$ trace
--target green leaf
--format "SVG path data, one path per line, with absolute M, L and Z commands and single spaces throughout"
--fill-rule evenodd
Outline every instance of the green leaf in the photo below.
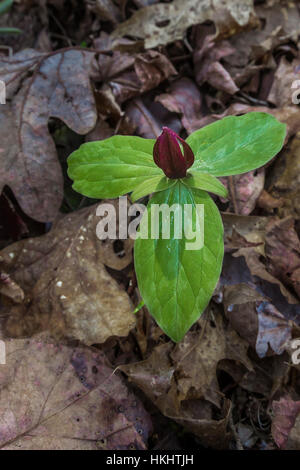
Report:
M 152 177 L 146 181 L 142 183 L 132 192 L 131 197 L 132 203 L 143 197 L 152 193 L 158 192 L 166 189 L 172 186 L 176 183 L 176 179 L 170 179 L 164 176 L 158 176 Z
M 4 0 L 0 2 L 0 15 L 4 14 L 4 13 L 10 9 L 13 3 L 13 0 Z
M 132 313 L 135 314 L 136 314 L 142 309 L 145 304 L 145 303 L 142 299 Z
M 4 28 L 6 27 L 1 27 L 0 30 L 0 34 L 18 34 L 22 33 L 22 30 L 21 30 L 17 28 L 10 27 Z
M 140 293 L 150 312 L 164 332 L 175 342 L 180 341 L 191 326 L 200 316 L 210 300 L 220 275 L 224 250 L 223 237 L 223 227 L 219 211 L 210 197 L 206 192 L 196 189 L 190 189 L 179 180 L 175 185 L 168 189 L 157 193 L 152 197 L 141 222 L 140 234 L 142 234 L 145 220 L 148 220 L 149 227 L 153 228 L 155 224 L 151 222 L 151 208 L 156 204 L 178 205 L 175 213 L 171 212 L 169 217 L 171 229 L 170 238 L 163 238 L 163 220 L 168 223 L 168 218 L 165 213 L 159 224 L 159 239 L 136 238 L 134 252 L 135 266 Z M 186 249 L 192 241 L 185 236 L 181 240 L 175 237 L 175 227 L 176 215 L 185 204 L 189 204 L 193 208 L 191 217 L 183 217 L 182 227 L 186 219 L 190 228 L 198 226 L 197 235 L 204 235 L 204 245 L 196 249 Z M 197 213 L 196 204 L 204 205 L 204 216 Z
M 106 198 L 114 198 L 133 191 L 137 186 L 153 176 L 162 176 L 161 170 L 155 165 L 152 155 L 154 140 L 131 136 L 121 136 L 117 135 L 101 141 L 85 143 L 76 151 L 71 154 L 68 159 L 68 174 L 70 178 L 74 180 L 73 189 L 86 196 L 99 199 Z
M 200 173 L 195 170 L 188 173 L 187 177 L 181 180 L 184 184 L 191 188 L 201 189 L 218 195 L 227 199 L 228 195 L 228 191 L 224 186 L 218 179 L 211 175 L 206 173 Z
M 211 174 L 215 176 L 226 176 L 244 173 L 260 167 L 266 163 L 279 152 L 283 145 L 286 133 L 286 126 L 278 121 L 270 114 L 259 112 L 251 112 L 242 116 L 229 116 L 192 133 L 186 140 L 194 152 L 195 156 L 195 162 L 192 169 Z

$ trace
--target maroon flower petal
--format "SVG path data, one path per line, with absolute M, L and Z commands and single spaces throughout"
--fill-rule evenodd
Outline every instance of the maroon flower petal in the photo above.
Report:
M 154 161 L 158 167 L 162 169 L 168 178 L 182 178 L 186 176 L 187 169 L 194 163 L 194 155 L 192 150 L 188 144 L 173 131 L 167 127 L 163 127 L 163 132 L 157 139 L 154 146 L 153 153 Z

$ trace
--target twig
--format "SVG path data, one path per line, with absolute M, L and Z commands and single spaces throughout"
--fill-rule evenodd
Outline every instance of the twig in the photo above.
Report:
M 234 185 L 233 176 L 229 176 L 228 178 L 229 190 L 233 206 L 234 212 L 235 214 L 239 214 L 238 205 L 237 205 L 235 189 Z

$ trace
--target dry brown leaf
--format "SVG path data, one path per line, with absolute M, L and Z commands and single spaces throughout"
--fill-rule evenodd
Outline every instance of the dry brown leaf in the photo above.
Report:
M 7 364 L 0 367 L 0 445 L 3 450 L 60 450 L 145 449 L 148 435 L 151 430 L 151 421 L 138 398 L 129 391 L 120 377 L 116 376 L 106 362 L 104 355 L 97 350 L 80 347 L 74 348 L 52 342 L 46 337 L 39 337 L 29 340 L 6 340 Z
M 93 62 L 93 69 L 92 76 L 94 80 L 103 84 L 98 93 L 102 94 L 104 90 L 108 94 L 108 87 L 119 106 L 123 102 L 150 90 L 156 87 L 162 82 L 168 78 L 177 75 L 176 70 L 167 57 L 157 51 L 152 50 L 141 53 L 129 53 L 117 50 L 113 52 L 111 57 L 99 56 L 98 60 Z M 95 46 L 100 49 L 110 50 L 112 47 L 112 38 L 103 32 L 95 42 Z M 103 110 L 103 105 L 99 102 L 99 110 L 102 115 L 105 114 Z
M 0 108 L 0 139 L 1 143 L 0 154 L 1 163 L 0 178 L 0 193 L 6 184 L 12 189 L 19 203 L 26 214 L 39 221 L 46 222 L 54 219 L 61 204 L 63 192 L 63 184 L 61 168 L 58 161 L 55 145 L 49 133 L 48 122 L 51 117 L 60 119 L 78 134 L 86 134 L 95 126 L 97 118 L 93 94 L 89 80 L 89 68 L 94 54 L 73 49 L 38 56 L 35 52 L 0 59 L 0 79 L 5 81 L 8 89 L 9 97 L 15 91 L 15 87 L 21 78 L 23 84 L 14 99 Z M 16 82 L 12 81 L 16 77 Z
M 282 398 L 278 401 L 273 401 L 272 406 L 274 417 L 272 423 L 272 435 L 278 447 L 289 450 L 300 450 L 300 421 L 299 417 L 300 409 L 300 401 L 294 401 L 291 397 L 287 396 Z
M 282 158 L 276 162 L 272 176 L 273 183 L 271 193 L 272 196 L 278 199 L 280 198 L 284 201 L 282 205 L 278 210 L 278 212 L 281 217 L 292 216 L 297 219 L 300 219 L 300 141 L 300 131 L 295 136 L 286 152 L 284 154 Z
M 199 28 L 199 36 L 196 42 L 196 49 L 193 55 L 196 82 L 200 85 L 206 82 L 218 90 L 223 91 L 231 95 L 235 94 L 239 89 L 228 72 L 221 63 L 221 59 L 232 54 L 234 50 L 227 41 L 214 42 L 214 35 L 207 35 L 203 38 L 201 33 L 202 29 Z
M 284 202 L 282 198 L 275 198 L 269 194 L 266 190 L 263 190 L 260 195 L 257 201 L 257 205 L 265 211 L 269 213 L 273 213 L 273 210 L 278 208 L 282 206 Z
M 154 117 L 151 112 L 145 105 L 142 100 L 137 98 L 129 102 L 125 109 L 125 119 L 133 129 L 132 133 L 136 132 L 140 136 L 144 138 L 156 138 L 160 135 L 161 131 L 161 126 L 159 122 Z
M 299 26 L 300 22 L 300 17 L 298 8 L 296 2 L 291 1 L 285 2 L 277 0 L 270 3 L 272 4 L 263 3 L 255 6 L 255 12 L 259 20 L 255 29 L 244 31 L 234 35 L 229 39 L 229 43 L 234 52 L 223 59 L 224 65 L 226 69 L 232 78 L 239 87 L 248 82 L 250 78 L 257 74 L 257 72 L 263 69 L 268 70 L 275 69 L 276 64 L 271 54 L 275 48 L 282 44 L 287 44 L 289 40 L 297 41 L 300 30 Z
M 219 313 L 214 320 L 206 321 L 202 318 L 200 322 L 201 326 L 198 330 L 189 332 L 179 344 L 174 346 L 170 343 L 163 344 L 156 347 L 148 359 L 138 363 L 121 366 L 121 370 L 148 396 L 164 415 L 175 420 L 197 435 L 202 443 L 207 446 L 226 447 L 230 436 L 226 431 L 230 406 L 226 400 L 222 405 L 222 394 L 219 389 L 216 374 L 217 364 L 225 357 L 244 364 L 246 370 L 252 370 L 251 362 L 247 356 L 248 345 L 231 329 L 227 329 L 222 318 Z M 221 420 L 215 420 L 212 416 L 212 406 L 218 407 L 221 414 Z
M 256 206 L 257 201 L 263 189 L 265 181 L 265 172 L 264 168 L 260 168 L 260 169 L 248 172 L 241 175 L 236 175 L 232 176 L 232 179 L 234 187 L 234 195 L 231 195 L 231 202 L 233 206 L 233 197 L 235 198 L 236 208 L 238 213 L 242 215 L 249 215 L 253 211 Z M 228 178 L 224 178 L 222 179 L 228 189 Z
M 265 241 L 266 255 L 268 259 L 268 269 L 271 274 L 286 284 L 291 286 L 300 298 L 300 279 L 299 275 L 300 259 L 300 241 L 294 226 L 294 221 L 292 217 L 288 217 L 283 219 L 272 219 L 266 227 L 266 236 Z
M 128 266 L 132 259 L 132 240 L 125 240 L 122 257 L 118 257 L 114 250 L 114 240 L 100 241 L 96 234 L 96 226 L 100 219 L 95 213 L 96 205 L 65 216 L 57 224 L 49 233 L 41 237 L 21 241 L 10 246 L 0 252 L 0 266 L 25 291 L 25 298 L 23 303 L 10 309 L 6 307 L 6 313 L 9 317 L 6 326 L 6 332 L 11 336 L 28 336 L 42 330 L 50 330 L 59 337 L 64 336 L 78 339 L 86 344 L 101 343 L 111 336 L 126 336 L 135 323 L 131 302 L 126 293 L 107 272 L 105 266 L 118 270 Z
M 279 108 L 285 106 L 289 106 L 293 104 L 293 94 L 298 91 L 300 88 L 300 60 L 298 59 L 293 60 L 291 63 L 286 60 L 285 57 L 282 57 L 279 65 L 275 73 L 274 79 L 271 90 L 268 96 L 268 101 L 274 104 Z M 293 88 L 292 86 L 297 79 L 298 81 L 297 86 Z
M 236 0 L 231 0 L 225 3 L 221 0 L 187 0 L 183 2 L 180 0 L 175 0 L 170 3 L 161 3 L 145 7 L 135 12 L 131 18 L 118 26 L 112 34 L 112 38 L 118 38 L 129 35 L 145 40 L 145 46 L 147 49 L 155 47 L 159 45 L 164 45 L 174 41 L 183 39 L 186 29 L 193 25 L 210 20 L 214 22 L 218 31 L 223 34 L 227 34 L 232 35 L 240 29 L 248 24 L 254 15 L 253 4 L 253 0 L 244 0 L 242 3 Z
M 117 102 L 121 103 L 135 96 L 139 96 L 143 93 L 148 91 L 158 86 L 162 82 L 168 78 L 176 75 L 177 74 L 176 70 L 166 56 L 156 51 L 150 51 L 135 55 L 133 71 L 124 72 L 120 75 L 115 77 L 110 81 L 110 85 Z
M 182 124 L 189 134 L 193 132 L 201 127 L 202 121 L 199 119 L 202 118 L 201 108 L 202 100 L 200 92 L 195 84 L 191 79 L 185 77 L 171 83 L 168 93 L 158 95 L 155 100 L 159 102 L 171 112 L 182 114 Z
M 299 302 L 295 295 L 287 289 L 283 283 L 269 272 L 266 266 L 262 261 L 261 257 L 265 258 L 265 244 L 266 226 L 270 219 L 269 217 L 245 216 L 241 216 L 230 214 L 223 214 L 223 219 L 225 231 L 225 248 L 227 244 L 230 250 L 236 249 L 232 256 L 237 257 L 243 256 L 252 275 L 270 283 L 275 284 L 279 287 L 282 294 L 290 304 L 298 304 Z M 237 232 L 242 238 L 233 235 Z
M 96 0 L 96 3 L 94 7 L 95 11 L 99 16 L 102 22 L 103 21 L 110 21 L 115 24 L 120 22 L 122 18 L 122 17 L 120 9 L 115 4 L 113 0 Z
M 284 350 L 291 337 L 291 327 L 289 323 L 269 301 L 255 290 L 246 284 L 237 284 L 230 286 L 225 286 L 224 291 L 224 305 L 227 317 L 233 327 L 256 351 L 260 358 L 265 357 L 267 353 L 281 354 Z
M 1 271 L 0 276 L 0 294 L 10 299 L 15 303 L 21 303 L 24 299 L 24 293 L 20 286 L 13 281 L 7 273 Z

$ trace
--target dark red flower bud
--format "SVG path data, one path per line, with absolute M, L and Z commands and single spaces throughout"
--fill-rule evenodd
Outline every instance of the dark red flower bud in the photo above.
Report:
M 153 155 L 154 161 L 158 167 L 162 169 L 168 178 L 182 178 L 186 176 L 187 169 L 191 167 L 194 162 L 194 155 L 192 150 L 188 144 L 173 131 L 167 127 L 163 127 L 163 131 L 156 141 L 153 150 Z

